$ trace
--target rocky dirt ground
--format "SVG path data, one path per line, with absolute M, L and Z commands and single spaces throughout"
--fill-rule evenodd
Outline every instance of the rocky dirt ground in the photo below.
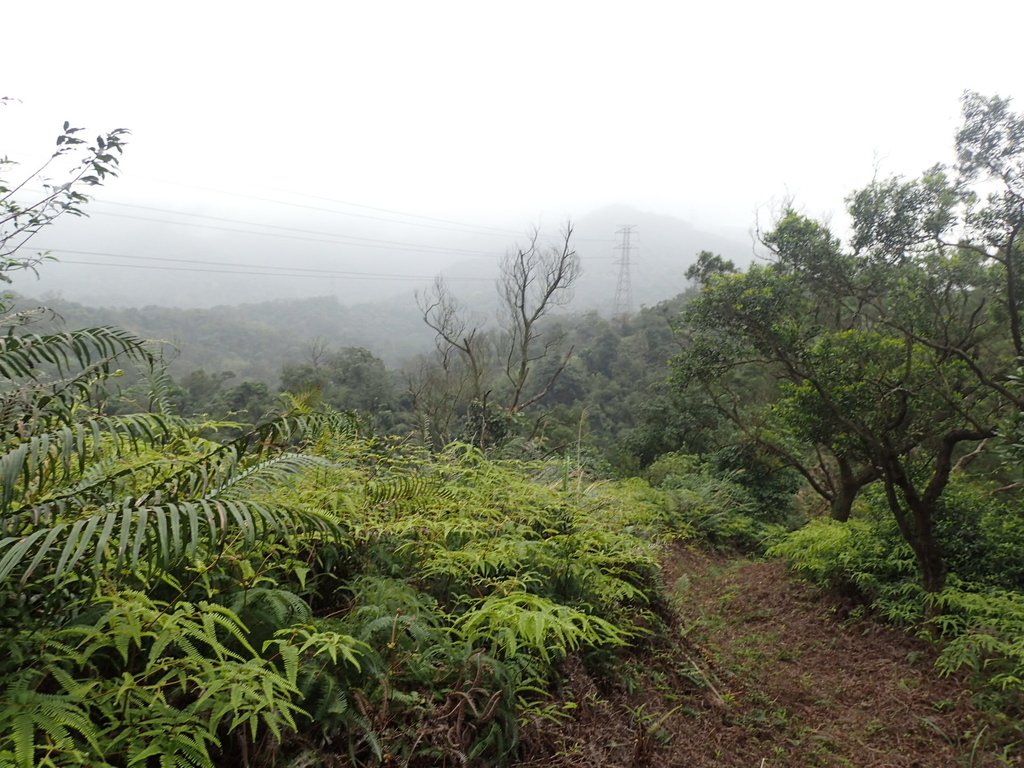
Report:
M 672 642 L 654 649 L 641 660 L 615 669 L 616 685 L 601 689 L 578 662 L 570 662 L 568 698 L 577 704 L 565 721 L 538 720 L 523 734 L 531 756 L 520 766 L 615 767 L 670 766 L 744 768 L 851 766 L 862 768 L 981 768 L 1024 765 L 1021 753 L 1006 745 L 998 719 L 975 708 L 963 680 L 939 678 L 932 667 L 934 653 L 923 640 L 866 619 L 846 621 L 834 600 L 788 575 L 781 563 L 728 558 L 681 545 L 665 553 L 664 576 L 672 604 Z

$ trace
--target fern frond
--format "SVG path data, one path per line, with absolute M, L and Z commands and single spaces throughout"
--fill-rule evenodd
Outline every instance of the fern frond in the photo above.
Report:
M 255 459 L 269 454 L 272 448 L 291 445 L 302 439 L 315 439 L 324 434 L 344 435 L 354 428 L 351 420 L 339 413 L 327 411 L 300 415 L 286 414 L 259 425 L 231 441 L 216 447 L 204 456 L 187 465 L 164 480 L 141 498 L 143 504 L 164 499 L 179 499 L 212 494 L 228 486 L 245 458 Z M 277 466 L 278 470 L 287 471 L 288 467 L 296 468 L 307 460 L 286 460 Z M 309 465 L 318 461 L 310 459 Z
M 230 477 L 215 490 L 213 495 L 223 499 L 237 498 L 239 494 L 247 494 L 254 489 L 269 490 L 283 484 L 306 470 L 329 466 L 329 462 L 316 456 L 296 453 L 285 453 L 258 463 Z
M 165 364 L 156 364 L 149 367 L 148 375 L 149 391 L 149 410 L 161 414 L 166 415 L 173 412 L 169 394 L 173 386 L 173 382 Z
M 113 563 L 134 568 L 144 565 L 166 567 L 185 555 L 196 556 L 199 546 L 220 547 L 230 535 L 246 546 L 253 546 L 270 535 L 293 537 L 310 533 L 328 536 L 340 535 L 336 521 L 326 513 L 268 505 L 251 500 L 204 498 L 196 500 L 158 505 L 135 506 L 130 498 L 77 520 L 36 528 L 28 533 L 0 538 L 0 583 L 20 570 L 23 584 L 45 563 L 47 572 L 58 579 L 73 572 L 80 562 L 89 560 L 94 568 Z
M 21 438 L 36 431 L 50 429 L 56 424 L 74 424 L 83 404 L 88 402 L 102 381 L 112 376 L 120 375 L 120 371 L 111 371 L 112 364 L 117 360 L 116 356 L 101 360 L 68 376 L 54 380 L 42 376 L 30 379 L 0 396 L 0 432 L 4 439 Z
M 477 607 L 461 617 L 457 624 L 458 631 L 469 642 L 485 641 L 507 658 L 514 656 L 523 651 L 536 654 L 546 661 L 563 657 L 569 652 L 583 646 L 622 645 L 626 643 L 626 632 L 607 621 L 530 593 L 521 592 L 503 596 L 493 595 L 480 602 Z
M 125 330 L 109 327 L 95 327 L 48 335 L 28 334 L 17 336 L 10 335 L 0 338 L 0 376 L 12 380 L 18 378 L 35 378 L 41 365 L 48 364 L 54 366 L 62 377 L 67 375 L 74 369 L 88 368 L 98 361 L 120 357 L 125 357 L 151 363 L 156 362 L 146 348 L 146 340 Z
M 229 609 L 240 618 L 252 630 L 258 625 L 269 625 L 273 631 L 282 630 L 297 624 L 304 624 L 312 620 L 312 612 L 307 602 L 300 596 L 286 589 L 274 588 L 256 587 L 237 592 L 228 604 Z
M 170 435 L 175 425 L 174 419 L 155 414 L 130 415 L 95 418 L 73 424 L 65 425 L 53 431 L 35 435 L 22 442 L 5 446 L 7 450 L 0 457 L 0 515 L 9 512 L 12 504 L 24 503 L 26 494 L 45 497 L 47 490 L 57 484 L 68 482 L 74 474 L 84 472 L 88 462 L 106 455 L 118 456 L 137 449 L 140 444 L 154 444 Z
M 299 656 L 307 654 L 311 657 L 322 655 L 328 656 L 333 664 L 337 665 L 339 658 L 345 663 L 354 667 L 357 671 L 361 669 L 359 657 L 370 650 L 370 646 L 350 635 L 317 626 L 305 626 L 288 629 L 283 629 L 277 632 L 275 638 L 266 645 L 276 645 L 283 650 L 286 647 L 296 648 Z
M 51 753 L 70 752 L 75 750 L 76 737 L 88 743 L 97 753 L 101 752 L 99 744 L 101 733 L 96 723 L 92 722 L 85 706 L 70 695 L 41 693 L 29 686 L 28 676 L 24 676 L 5 690 L 0 709 L 0 752 L 6 747 L 13 750 L 16 765 L 22 768 L 34 768 L 41 749 Z
M 373 505 L 381 505 L 433 496 L 443 488 L 442 484 L 435 478 L 400 475 L 368 483 L 364 492 L 367 502 Z

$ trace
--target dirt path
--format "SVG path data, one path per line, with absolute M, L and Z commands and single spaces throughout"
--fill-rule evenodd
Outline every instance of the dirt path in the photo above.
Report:
M 665 557 L 665 579 L 677 618 L 672 630 L 675 642 L 654 650 L 642 664 L 617 670 L 621 682 L 614 690 L 600 691 L 581 668 L 571 670 L 572 697 L 579 703 L 571 724 L 538 726 L 527 737 L 558 746 L 559 756 L 539 756 L 525 766 L 673 766 L 731 768 L 854 766 L 861 768 L 975 768 L 1021 764 L 999 759 L 990 746 L 984 718 L 970 706 L 969 695 L 960 682 L 936 678 L 928 645 L 909 636 L 867 621 L 844 623 L 835 614 L 834 603 L 787 575 L 781 564 L 725 559 L 691 548 L 677 548 Z

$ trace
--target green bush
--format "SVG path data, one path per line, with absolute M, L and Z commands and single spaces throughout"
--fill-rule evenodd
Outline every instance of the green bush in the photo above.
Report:
M 946 642 L 936 666 L 944 673 L 949 674 L 965 668 L 985 678 L 988 683 L 1001 689 L 1024 694 L 1024 593 L 996 588 L 971 585 L 954 579 L 952 584 L 930 599 L 931 605 L 938 614 L 934 620 Z
M 950 571 L 965 581 L 1024 592 L 1024 513 L 1020 506 L 993 494 L 990 488 L 958 479 L 950 484 L 940 500 L 936 523 L 936 534 L 942 546 Z
M 775 515 L 760 515 L 761 504 L 752 492 L 738 481 L 739 473 L 721 474 L 710 468 L 698 457 L 676 454 L 668 454 L 652 464 L 647 473 L 653 485 L 668 493 L 672 501 L 672 509 L 666 522 L 669 527 L 679 529 L 691 529 L 715 547 L 759 553 L 785 532 L 785 527 L 767 520 Z
M 852 519 L 844 524 L 828 518 L 818 518 L 787 535 L 767 550 L 767 556 L 784 558 L 792 569 L 824 589 L 872 601 L 880 597 L 885 585 L 901 582 L 916 575 L 913 553 L 906 544 L 895 540 L 876 520 Z
M 1007 503 L 994 500 L 988 488 L 957 478 L 942 502 L 936 530 L 951 570 L 945 590 L 929 596 L 919 586 L 914 555 L 900 535 L 879 491 L 869 490 L 857 504 L 855 517 L 846 523 L 817 518 L 769 548 L 768 555 L 783 558 L 790 567 L 820 587 L 858 600 L 890 621 L 907 626 L 917 626 L 941 637 L 941 650 L 936 667 L 946 675 L 967 668 L 981 683 L 1004 693 L 1003 706 L 1020 706 L 1024 683 L 1024 595 L 1020 590 L 1024 540 L 1020 514 Z

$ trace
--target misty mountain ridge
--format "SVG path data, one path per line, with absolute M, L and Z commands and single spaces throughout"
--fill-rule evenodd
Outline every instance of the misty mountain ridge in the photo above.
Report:
M 17 289 L 27 295 L 52 296 L 92 306 L 157 306 L 199 308 L 331 295 L 347 306 L 381 301 L 392 304 L 412 299 L 416 291 L 428 288 L 434 275 L 444 274 L 454 292 L 473 305 L 488 309 L 494 302 L 494 283 L 502 255 L 529 241 L 530 222 L 520 228 L 479 227 L 476 231 L 428 222 L 351 220 L 306 212 L 282 217 L 280 210 L 226 211 L 197 207 L 203 213 L 163 213 L 96 200 L 89 208 L 90 218 L 63 220 L 36 247 L 52 250 L 57 262 L 44 264 L 37 284 L 19 280 Z M 624 225 L 634 226 L 630 273 L 635 309 L 679 293 L 686 285 L 682 274 L 700 250 L 712 250 L 743 264 L 749 260 L 750 245 L 733 232 L 699 227 L 677 217 L 646 212 L 624 205 L 612 205 L 574 220 L 573 244 L 581 258 L 583 273 L 576 287 L 573 308 L 610 311 L 619 278 L 617 231 Z M 556 243 L 565 221 L 543 221 L 540 231 L 542 243 Z
M 700 228 L 678 217 L 641 210 L 631 206 L 620 204 L 602 207 L 573 222 L 572 244 L 581 260 L 582 272 L 574 288 L 572 301 L 565 309 L 569 312 L 595 310 L 607 316 L 613 312 L 621 271 L 621 236 L 616 234 L 625 226 L 632 226 L 629 279 L 632 290 L 632 312 L 676 296 L 688 288 L 685 273 L 701 250 L 716 252 L 740 265 L 746 265 L 753 259 L 750 237 L 732 229 Z M 452 279 L 459 276 L 497 279 L 497 270 L 494 265 L 473 260 L 462 260 L 441 271 L 458 298 L 478 312 L 486 312 L 495 302 L 494 284 L 483 281 L 465 284 Z M 560 234 L 566 222 L 546 223 L 538 240 L 543 246 L 558 248 L 562 243 Z M 528 240 L 524 237 L 517 242 L 522 247 Z
M 282 364 L 304 362 L 315 339 L 335 349 L 351 346 L 365 347 L 393 368 L 432 348 L 433 336 L 416 304 L 416 292 L 430 289 L 430 276 L 381 295 L 368 289 L 371 281 L 358 281 L 346 291 L 337 290 L 337 281 L 320 280 L 302 281 L 307 291 L 320 290 L 320 295 L 295 297 L 274 289 L 291 286 L 285 279 L 265 281 L 256 292 L 247 290 L 240 277 L 218 273 L 161 272 L 157 284 L 150 273 L 143 284 L 136 273 L 124 275 L 123 295 L 146 302 L 144 306 L 101 306 L 110 294 L 110 272 L 95 267 L 88 281 L 77 282 L 58 293 L 37 293 L 43 300 L 21 298 L 19 308 L 40 304 L 54 308 L 67 328 L 112 324 L 165 343 L 171 372 L 178 376 L 200 367 L 208 371 L 233 371 L 237 376 L 275 383 Z M 602 208 L 574 222 L 573 243 L 584 267 L 570 302 L 559 311 L 573 313 L 594 310 L 607 316 L 613 311 L 620 270 L 615 232 L 624 225 L 634 226 L 630 268 L 633 312 L 677 295 L 688 287 L 684 274 L 700 250 L 711 250 L 742 264 L 749 261 L 751 248 L 735 237 L 703 230 L 678 218 L 619 205 Z M 498 257 L 460 259 L 437 271 L 445 276 L 455 296 L 487 326 L 495 320 Z M 166 307 L 182 289 L 220 300 L 213 306 Z M 540 244 L 557 248 L 561 223 L 546 226 L 540 233 Z M 54 285 L 47 277 L 61 262 L 41 266 L 42 279 L 35 287 Z M 510 238 L 509 248 L 527 243 L 528 237 Z M 25 294 L 32 283 L 20 279 L 15 287 Z

